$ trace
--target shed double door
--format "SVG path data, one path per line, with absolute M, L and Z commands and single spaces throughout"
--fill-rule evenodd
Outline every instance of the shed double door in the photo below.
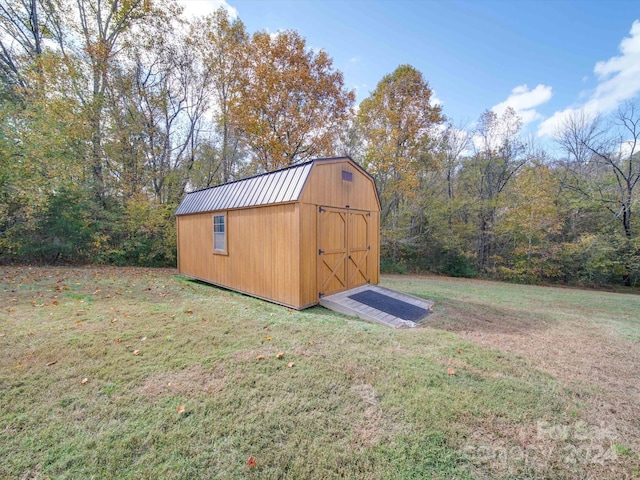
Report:
M 317 242 L 318 248 L 318 288 L 319 296 L 328 295 L 369 283 L 370 243 L 370 212 L 364 211 L 326 207 L 318 207 L 318 214 Z

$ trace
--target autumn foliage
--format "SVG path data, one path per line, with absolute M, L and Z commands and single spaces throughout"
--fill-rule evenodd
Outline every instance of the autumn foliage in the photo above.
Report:
M 355 98 L 354 92 L 345 89 L 342 72 L 333 70 L 331 59 L 323 49 L 316 53 L 307 47 L 304 39 L 296 31 L 283 31 L 273 35 L 263 32 L 254 34 L 247 46 L 246 61 L 241 74 L 241 93 L 233 104 L 230 113 L 237 130 L 244 134 L 252 162 L 258 171 L 270 171 L 321 156 L 331 156 L 339 127 L 349 118 Z
M 248 32 L 242 21 L 222 8 L 205 17 L 185 19 L 177 2 L 63 0 L 59 2 L 6 0 L 0 8 L 0 262 L 91 263 L 162 266 L 176 264 L 175 211 L 184 193 L 321 157 L 349 155 L 374 176 L 381 201 L 381 251 L 383 271 L 401 272 L 426 270 L 458 276 L 479 275 L 516 281 L 636 285 L 640 280 L 640 235 L 637 212 L 640 178 L 640 104 L 632 100 L 605 119 L 578 112 L 557 131 L 554 157 L 523 135 L 523 123 L 514 109 L 468 113 L 478 121 L 457 126 L 437 99 L 425 73 L 406 63 L 385 75 L 357 106 L 354 90 L 325 50 L 312 48 L 296 30 Z

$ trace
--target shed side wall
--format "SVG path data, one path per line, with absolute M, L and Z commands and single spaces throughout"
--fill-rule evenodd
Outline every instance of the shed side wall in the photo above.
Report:
M 235 290 L 296 308 L 306 306 L 300 299 L 300 281 L 299 254 L 300 234 L 297 203 L 225 211 L 227 218 L 227 255 L 213 254 L 213 215 L 219 212 L 211 212 L 178 216 L 179 268 L 180 273 Z

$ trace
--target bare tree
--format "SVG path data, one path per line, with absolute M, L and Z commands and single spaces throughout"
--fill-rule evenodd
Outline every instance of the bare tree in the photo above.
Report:
M 44 51 L 45 32 L 53 32 L 57 30 L 55 10 L 51 1 L 43 0 L 0 0 L 0 76 L 7 87 L 18 86 L 25 89 L 31 86 L 27 74 L 28 67 L 34 65 L 36 70 L 40 69 L 37 63 L 38 58 Z
M 566 120 L 556 134 L 555 140 L 567 153 L 568 159 L 565 166 L 568 173 L 562 184 L 589 199 L 596 201 L 607 209 L 619 223 L 626 242 L 624 255 L 637 256 L 639 252 L 633 252 L 632 241 L 638 235 L 633 206 L 637 203 L 637 193 L 636 188 L 640 179 L 640 103 L 636 100 L 626 102 L 606 121 L 600 116 L 590 117 L 583 112 L 577 112 Z M 631 278 L 628 270 L 624 275 L 624 282 L 630 286 Z
M 485 111 L 480 117 L 474 136 L 474 154 L 465 163 L 466 175 L 465 184 L 475 196 L 479 230 L 476 240 L 476 259 L 478 271 L 486 271 L 489 267 L 489 261 L 494 254 L 496 243 L 494 231 L 498 197 L 519 169 L 526 164 L 525 146 L 520 139 L 521 120 L 512 108 L 508 108 L 500 117 L 493 111 Z
M 209 79 L 208 84 L 202 86 L 208 91 L 211 109 L 219 144 L 216 148 L 213 141 L 201 152 L 200 161 L 205 162 L 204 166 L 209 172 L 204 186 L 209 186 L 217 176 L 223 182 L 231 181 L 241 157 L 241 147 L 238 135 L 231 120 L 231 104 L 239 98 L 241 82 L 240 74 L 249 38 L 245 31 L 244 24 L 238 19 L 232 19 L 227 10 L 222 7 L 204 18 L 196 19 L 191 26 L 188 42 L 191 49 L 195 51 L 202 66 L 203 72 Z
M 445 177 L 447 193 L 448 215 L 448 225 L 451 229 L 452 221 L 452 204 L 455 194 L 454 190 L 456 173 L 460 166 L 460 161 L 464 153 L 469 150 L 471 145 L 472 135 L 466 124 L 456 126 L 452 123 L 448 122 L 445 128 L 437 134 L 436 145 L 436 153 L 440 158 L 440 163 Z
M 105 181 L 104 128 L 105 124 L 104 111 L 105 105 L 104 100 L 111 72 L 110 66 L 114 62 L 121 38 L 131 28 L 154 13 L 145 0 L 122 1 L 118 0 L 77 0 L 77 17 L 80 22 L 70 27 L 76 30 L 83 42 L 76 46 L 74 54 L 82 60 L 87 69 L 86 75 L 88 95 L 84 100 L 89 113 L 91 128 L 91 156 L 90 163 L 93 176 L 95 196 L 104 202 L 107 193 Z M 61 48 L 65 48 L 65 38 L 61 37 Z

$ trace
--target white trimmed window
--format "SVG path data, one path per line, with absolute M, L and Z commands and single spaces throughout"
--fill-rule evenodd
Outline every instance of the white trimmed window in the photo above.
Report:
M 213 237 L 214 253 L 220 253 L 227 254 L 226 219 L 226 215 L 213 215 Z

